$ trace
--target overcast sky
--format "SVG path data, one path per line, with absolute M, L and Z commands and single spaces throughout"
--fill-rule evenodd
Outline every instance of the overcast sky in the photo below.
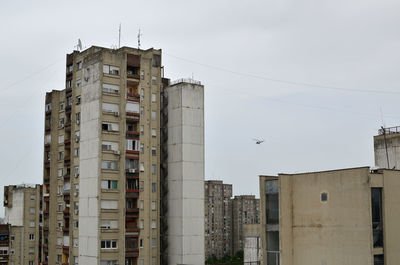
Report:
M 107 47 L 118 44 L 118 25 L 122 24 L 121 45 L 137 47 L 137 34 L 140 27 L 143 34 L 141 41 L 143 50 L 152 47 L 163 50 L 163 62 L 166 78 L 193 77 L 205 85 L 205 121 L 206 179 L 221 179 L 225 182 L 233 184 L 234 194 L 258 194 L 258 175 L 312 171 L 374 165 L 373 152 L 373 138 L 379 127 L 400 125 L 399 101 L 400 93 L 400 0 L 333 0 L 286 0 L 240 1 L 230 0 L 208 1 L 71 1 L 2 1 L 0 11 L 1 48 L 0 53 L 0 129 L 1 205 L 4 185 L 26 183 L 42 183 L 43 158 L 44 106 L 45 93 L 54 89 L 65 89 L 65 54 L 72 52 L 79 37 L 86 48 L 95 45 Z M 266 139 L 262 145 L 256 145 L 252 138 Z

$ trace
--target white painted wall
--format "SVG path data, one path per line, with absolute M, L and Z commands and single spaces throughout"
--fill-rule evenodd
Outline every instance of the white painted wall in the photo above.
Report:
M 204 87 L 200 85 L 196 85 L 187 83 L 179 83 L 167 88 L 168 96 L 168 203 L 168 257 L 170 265 L 182 264 L 199 265 L 204 265 L 205 258 L 204 249 Z
M 24 212 L 24 190 L 22 189 L 13 189 L 12 200 L 12 206 L 11 208 L 5 207 L 5 223 L 8 223 L 14 226 L 23 226 Z
M 261 257 L 261 241 L 259 237 L 260 236 L 246 236 L 244 239 L 244 263 L 249 262 L 255 262 L 260 261 Z
M 79 204 L 79 260 L 80 264 L 91 265 L 97 265 L 99 258 L 99 248 L 98 219 L 99 221 L 98 188 L 100 175 L 99 168 L 100 147 L 101 109 L 101 97 L 100 76 L 101 70 L 99 61 L 83 68 L 83 77 L 89 77 L 88 81 L 84 81 L 82 88 L 81 103 L 81 125 L 80 132 L 81 136 L 80 145 L 80 181 Z

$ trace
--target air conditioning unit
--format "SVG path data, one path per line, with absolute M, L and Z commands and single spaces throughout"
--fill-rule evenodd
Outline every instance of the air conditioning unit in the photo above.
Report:
M 128 169 L 128 172 L 131 173 L 135 173 L 137 171 L 134 169 Z
M 117 117 L 119 116 L 119 112 L 117 111 L 118 112 L 114 112 L 114 116 Z
M 113 151 L 115 155 L 120 155 L 120 151 L 119 150 L 115 150 Z

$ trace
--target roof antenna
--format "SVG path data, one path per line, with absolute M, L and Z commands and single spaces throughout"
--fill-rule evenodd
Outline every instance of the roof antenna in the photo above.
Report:
M 121 24 L 120 22 L 119 29 L 119 43 L 118 48 L 120 48 L 121 36 Z
M 141 34 L 140 29 L 139 27 L 139 31 L 137 36 L 138 40 L 138 49 L 140 49 L 141 42 L 140 39 L 143 34 Z
M 78 39 L 78 44 L 75 46 L 78 51 L 81 51 L 82 49 L 82 43 L 80 39 Z

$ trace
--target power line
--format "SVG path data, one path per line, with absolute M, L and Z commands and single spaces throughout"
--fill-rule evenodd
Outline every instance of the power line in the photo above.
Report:
M 0 91 L 4 92 L 5 91 L 22 82 L 27 80 L 40 73 L 55 65 L 56 64 L 65 59 L 65 58 L 58 60 L 46 66 L 45 67 L 38 70 L 23 78 L 14 82 L 0 89 Z
M 218 70 L 238 75 L 240 75 L 263 80 L 287 84 L 317 88 L 340 91 L 345 92 L 370 93 L 381 94 L 394 94 L 398 95 L 400 92 L 398 91 L 373 90 L 364 89 L 360 89 L 340 87 L 322 85 L 304 82 L 291 81 L 287 80 L 279 79 L 251 74 L 244 73 L 220 67 L 202 63 L 187 59 L 166 53 L 164 51 L 164 54 L 173 58 L 188 62 L 194 64 L 200 65 L 201 66 Z

